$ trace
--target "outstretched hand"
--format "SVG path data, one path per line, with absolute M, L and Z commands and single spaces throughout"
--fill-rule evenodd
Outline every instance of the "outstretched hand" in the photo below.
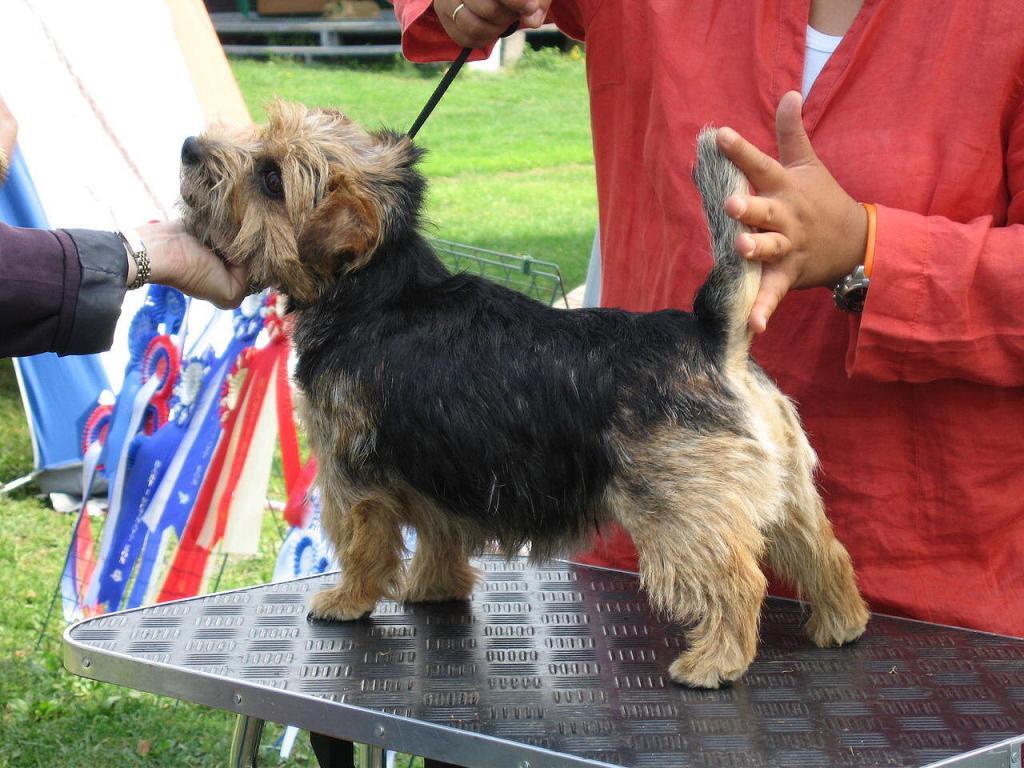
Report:
M 520 28 L 539 28 L 544 22 L 551 0 L 459 0 L 434 0 L 434 10 L 443 28 L 454 41 L 464 47 L 483 48 L 492 44 L 514 23 L 518 22 Z
M 11 160 L 18 133 L 18 125 L 17 121 L 2 98 L 0 98 L 0 149 Z
M 245 268 L 239 265 L 226 264 L 214 253 L 186 232 L 181 221 L 142 224 L 136 230 L 145 246 L 151 262 L 151 282 L 173 287 L 188 295 L 209 301 L 223 309 L 237 307 L 248 292 L 248 282 Z M 128 284 L 132 283 L 134 266 L 129 259 L 129 273 Z
M 749 317 L 750 328 L 756 333 L 763 332 L 779 303 L 789 290 L 821 286 L 832 287 L 863 262 L 867 237 L 867 216 L 862 206 L 846 193 L 817 156 L 802 123 L 802 96 L 793 90 L 784 95 L 778 107 L 776 121 L 779 162 L 767 155 L 729 128 L 718 130 L 718 143 L 721 151 L 748 177 L 757 194 L 730 196 L 724 204 L 727 215 L 759 231 L 739 235 L 735 244 L 739 255 L 764 263 L 760 287 Z

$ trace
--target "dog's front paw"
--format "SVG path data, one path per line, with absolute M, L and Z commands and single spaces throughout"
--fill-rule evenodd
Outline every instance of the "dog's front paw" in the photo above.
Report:
M 423 567 L 425 561 L 419 560 L 408 574 L 400 599 L 403 603 L 430 603 L 469 600 L 473 592 L 474 586 L 480 575 L 464 558 L 453 557 L 442 566 L 432 564 L 429 568 Z
M 669 674 L 674 681 L 693 688 L 716 689 L 737 679 L 745 673 L 752 660 L 743 655 L 738 648 L 730 648 L 730 642 L 724 642 L 724 649 L 717 653 L 712 654 L 689 651 L 682 654 L 670 665 Z
M 334 621 L 350 621 L 360 619 L 371 613 L 377 602 L 364 599 L 356 598 L 346 591 L 338 588 L 333 588 L 319 592 L 313 597 L 310 606 L 309 618 L 317 620 Z
M 450 585 L 444 586 L 413 584 L 406 586 L 400 596 L 401 603 L 433 603 L 455 601 L 468 601 L 472 592 L 472 584 L 464 588 L 457 588 Z
M 806 633 L 815 645 L 822 648 L 845 645 L 858 639 L 864 633 L 870 615 L 862 602 L 858 600 L 846 613 L 835 610 L 829 610 L 816 606 L 812 608 L 811 615 L 805 627 Z

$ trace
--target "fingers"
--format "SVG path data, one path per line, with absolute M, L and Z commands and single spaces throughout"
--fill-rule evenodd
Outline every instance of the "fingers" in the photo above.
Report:
M 435 0 L 434 7 L 439 20 L 446 31 L 455 42 L 466 47 L 484 48 L 493 44 L 498 38 L 520 16 L 515 10 L 507 8 L 504 3 L 498 0 L 468 0 L 464 2 L 457 0 Z M 536 9 L 536 0 L 532 1 L 530 12 Z
M 551 0 L 434 0 L 434 10 L 444 29 L 454 41 L 463 46 L 482 48 L 490 46 L 516 21 L 523 28 L 538 28 L 544 23 Z
M 803 100 L 800 92 L 788 91 L 782 98 L 777 109 L 776 120 L 776 128 L 780 159 L 783 166 L 789 167 L 816 161 L 817 158 L 803 124 L 801 111 Z
M 781 232 L 790 232 L 793 224 L 792 216 L 787 206 L 778 199 L 747 195 L 733 195 L 725 200 L 724 209 L 728 216 L 748 226 L 760 229 Z
M 736 251 L 745 258 L 770 263 L 776 263 L 790 254 L 793 250 L 791 241 L 784 234 L 773 232 L 766 232 L 762 233 L 741 233 L 736 240 Z
M 16 142 L 18 127 L 17 121 L 6 105 L 2 98 L 0 98 L 0 147 L 8 157 L 13 153 L 13 149 Z
M 224 310 L 238 306 L 247 294 L 248 276 L 244 266 L 226 264 L 205 246 L 186 232 L 180 219 L 169 222 L 159 222 L 142 225 L 136 228 L 150 256 L 152 282 L 176 288 L 189 296 L 209 301 Z
M 763 271 L 760 286 L 749 316 L 748 323 L 751 330 L 757 334 L 764 332 L 768 322 L 783 298 L 793 284 L 793 277 L 785 270 L 776 266 L 766 266 Z
M 785 180 L 785 170 L 779 162 L 767 155 L 730 128 L 720 128 L 717 134 L 717 143 L 723 154 L 736 165 L 759 191 L 773 190 L 781 186 Z
M 520 28 L 535 29 L 539 28 L 544 24 L 547 14 L 546 10 L 541 9 L 529 14 L 521 16 L 519 23 Z
M 519 18 L 520 13 L 508 7 L 498 0 L 464 0 L 465 7 L 456 18 L 457 25 L 464 14 L 467 18 L 463 23 L 468 25 L 475 20 L 491 29 L 497 27 L 499 36 L 507 29 L 509 25 Z
M 189 247 L 185 262 L 192 268 L 182 271 L 187 276 L 176 287 L 189 295 L 209 301 L 222 309 L 231 309 L 238 306 L 248 293 L 248 273 L 243 265 L 226 263 L 196 242 L 195 247 Z
M 170 285 L 195 298 L 208 301 L 221 309 L 232 309 L 238 306 L 248 293 L 248 274 L 244 266 L 224 264 L 212 254 L 202 256 L 200 261 L 191 263 L 192 268 L 183 274 L 181 278 L 170 278 L 165 280 L 164 284 Z
M 550 4 L 550 0 L 499 0 L 500 4 L 507 9 L 519 16 L 531 14 L 542 8 L 546 9 Z
M 521 12 L 519 24 L 521 28 L 526 28 L 535 29 L 541 27 L 546 20 L 548 8 L 549 8 L 552 0 L 540 0 L 537 9 L 531 12 Z
M 246 269 L 240 265 L 226 265 L 226 278 L 222 291 L 218 292 L 218 295 L 211 299 L 215 305 L 222 309 L 233 309 L 239 306 L 248 293 L 248 277 Z

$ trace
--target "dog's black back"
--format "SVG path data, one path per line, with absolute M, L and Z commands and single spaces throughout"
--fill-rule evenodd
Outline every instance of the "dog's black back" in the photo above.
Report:
M 369 406 L 375 432 L 372 451 L 344 469 L 355 482 L 384 486 L 395 476 L 454 513 L 475 519 L 509 550 L 531 541 L 572 537 L 594 523 L 608 481 L 620 459 L 609 434 L 639 435 L 665 421 L 699 433 L 744 431 L 741 412 L 725 382 L 726 328 L 718 315 L 706 319 L 680 310 L 642 314 L 610 309 L 563 310 L 552 308 L 476 276 L 450 274 L 417 231 L 417 211 L 422 181 L 410 167 L 408 221 L 393 221 L 389 236 L 367 267 L 343 276 L 319 303 L 300 312 L 295 339 L 299 357 L 297 380 L 309 394 L 317 383 L 343 377 L 356 383 Z M 727 280 L 713 272 L 710 282 L 723 297 L 718 303 L 705 291 L 701 304 L 709 314 L 730 299 Z
M 374 263 L 338 287 L 332 300 L 303 311 L 296 337 L 300 355 L 297 377 L 308 392 L 316 382 L 343 375 L 360 383 L 374 408 L 375 452 L 364 463 L 346 469 L 357 482 L 383 484 L 391 473 L 459 515 L 474 517 L 507 546 L 580 533 L 588 524 L 618 458 L 608 438 L 611 427 L 621 434 L 640 434 L 666 419 L 697 432 L 740 429 L 738 410 L 723 383 L 717 347 L 692 314 L 676 311 L 639 314 L 607 309 L 557 310 L 475 276 L 448 274 L 422 239 L 407 243 L 405 251 L 379 255 Z

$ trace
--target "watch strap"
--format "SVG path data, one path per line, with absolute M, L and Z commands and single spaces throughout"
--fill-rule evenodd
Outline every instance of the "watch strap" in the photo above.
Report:
M 151 275 L 151 265 L 147 250 L 137 232 L 130 230 L 118 231 L 117 233 L 123 244 L 129 257 L 133 260 L 136 267 L 136 276 L 132 283 L 127 286 L 130 291 L 140 288 L 149 282 Z

